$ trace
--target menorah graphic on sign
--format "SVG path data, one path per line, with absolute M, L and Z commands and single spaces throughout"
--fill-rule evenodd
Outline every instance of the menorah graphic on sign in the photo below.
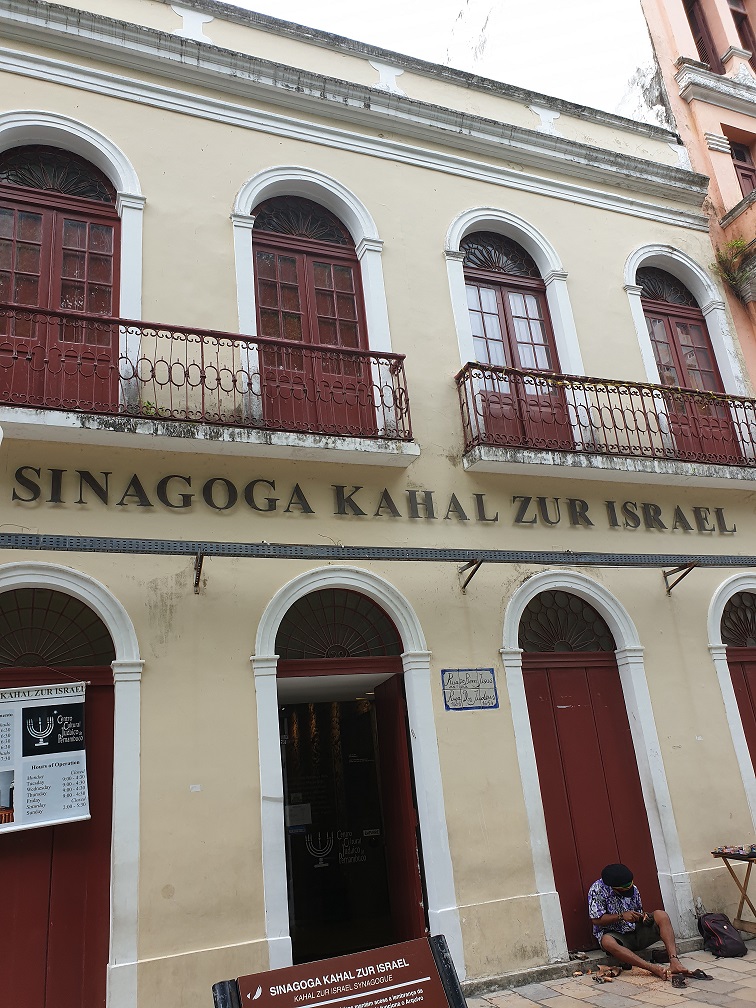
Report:
M 307 851 L 314 857 L 318 858 L 317 863 L 312 867 L 317 868 L 326 867 L 327 863 L 324 859 L 331 851 L 333 847 L 334 836 L 332 832 L 327 832 L 324 839 L 321 833 L 317 833 L 317 842 L 314 834 L 309 833 L 305 835 L 305 843 Z
M 41 717 L 36 717 L 36 727 L 34 718 L 27 718 L 26 723 L 27 732 L 34 738 L 38 739 L 36 747 L 49 745 L 46 740 L 53 732 L 54 724 L 54 717 L 48 717 L 44 719 Z

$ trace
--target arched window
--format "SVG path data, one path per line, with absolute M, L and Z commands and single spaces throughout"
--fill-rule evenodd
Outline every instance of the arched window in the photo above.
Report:
M 464 254 L 464 271 L 468 308 L 476 359 L 481 365 L 554 374 L 560 370 L 543 280 L 535 262 L 526 250 L 509 238 L 494 232 L 475 232 L 462 239 L 460 249 Z M 482 415 L 488 439 L 499 443 L 523 446 L 572 448 L 572 434 L 564 394 L 556 384 L 527 375 L 508 375 L 484 370 L 484 391 L 476 393 L 476 408 Z
M 724 388 L 703 314 L 690 291 L 680 280 L 663 270 L 653 267 L 640 267 L 636 274 L 636 282 L 641 288 L 641 300 L 647 327 L 662 385 L 708 393 L 724 393 Z M 695 457 L 701 454 L 719 456 L 722 461 L 735 461 L 742 456 L 728 405 L 705 396 L 685 396 L 670 394 L 667 398 L 667 407 L 672 434 L 679 452 Z
M 745 589 L 731 596 L 724 608 L 720 626 L 722 643 L 727 647 L 727 662 L 746 740 L 753 765 L 756 769 L 756 594 Z
M 360 269 L 353 240 L 341 222 L 322 206 L 301 197 L 279 196 L 265 201 L 254 210 L 253 242 L 258 331 L 259 336 L 300 346 L 263 347 L 262 360 L 264 406 L 266 423 L 288 429 L 329 433 L 362 433 L 376 422 L 369 400 L 369 368 L 360 352 L 369 349 Z
M 113 326 L 72 319 L 68 312 L 102 317 L 117 315 L 120 239 L 115 189 L 99 169 L 73 153 L 42 146 L 24 146 L 0 153 L 0 302 L 15 306 L 0 315 L 0 399 L 13 404 L 96 409 L 117 402 L 118 329 Z M 48 309 L 49 315 L 31 314 L 23 308 Z

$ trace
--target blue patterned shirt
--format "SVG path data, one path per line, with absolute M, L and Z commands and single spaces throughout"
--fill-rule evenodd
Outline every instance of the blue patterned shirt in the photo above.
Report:
M 638 890 L 635 886 L 625 894 L 618 894 L 600 879 L 591 885 L 588 894 L 588 911 L 590 920 L 594 920 L 606 914 L 620 914 L 626 911 L 632 911 L 643 912 L 641 898 Z M 622 933 L 633 932 L 636 928 L 636 923 L 620 920 L 610 926 L 601 928 L 598 924 L 593 924 L 593 934 L 599 942 L 606 932 Z

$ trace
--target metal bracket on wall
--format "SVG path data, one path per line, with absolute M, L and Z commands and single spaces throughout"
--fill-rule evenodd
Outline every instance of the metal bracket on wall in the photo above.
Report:
M 470 569 L 470 572 L 461 584 L 461 591 L 465 595 L 467 586 L 483 564 L 484 560 L 475 560 L 465 564 L 458 569 L 459 576 L 460 576 Z
M 668 570 L 663 570 L 662 572 L 666 586 L 666 594 L 670 596 L 673 588 L 689 574 L 698 564 L 691 564 L 689 565 L 684 565 L 672 568 Z M 670 582 L 670 576 L 679 574 L 674 580 Z
M 194 566 L 195 575 L 194 580 L 194 594 L 200 594 L 200 579 L 201 579 L 204 556 L 203 552 L 198 552 L 195 557 Z

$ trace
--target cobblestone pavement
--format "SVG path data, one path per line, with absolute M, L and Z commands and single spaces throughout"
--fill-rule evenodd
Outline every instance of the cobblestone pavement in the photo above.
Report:
M 597 984 L 589 974 L 530 984 L 510 990 L 494 991 L 481 996 L 467 998 L 468 1008 L 644 1008 L 688 1005 L 692 1008 L 714 1005 L 726 1008 L 743 1008 L 747 1005 L 756 1005 L 756 949 L 744 958 L 716 960 L 709 952 L 699 951 L 681 955 L 681 959 L 689 970 L 701 969 L 715 979 L 710 981 L 686 979 L 687 987 L 680 990 L 644 971 L 634 968 L 607 984 Z M 588 970 L 588 965 L 576 963 L 576 969 Z

